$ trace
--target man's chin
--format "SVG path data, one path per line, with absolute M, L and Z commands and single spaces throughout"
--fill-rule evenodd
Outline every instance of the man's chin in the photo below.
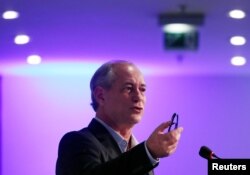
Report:
M 132 115 L 131 118 L 134 124 L 136 124 L 140 122 L 142 118 L 142 115 L 135 114 L 137 115 Z

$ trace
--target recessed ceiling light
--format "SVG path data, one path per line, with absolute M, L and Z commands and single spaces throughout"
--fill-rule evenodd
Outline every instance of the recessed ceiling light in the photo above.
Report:
M 247 42 L 246 41 L 245 37 L 241 36 L 234 36 L 230 38 L 230 43 L 233 45 L 243 45 Z
M 243 19 L 246 15 L 244 11 L 237 9 L 233 10 L 232 9 L 229 13 L 229 15 L 231 18 L 238 19 Z
M 175 24 L 168 24 L 163 27 L 164 32 L 173 33 L 184 33 L 188 32 L 196 30 L 195 29 L 195 27 L 191 25 L 187 24 L 177 23 L 173 23 Z
M 30 37 L 26 35 L 17 35 L 14 40 L 15 43 L 19 45 L 26 44 L 30 41 Z
M 246 60 L 245 57 L 239 56 L 234 56 L 236 57 L 232 57 L 231 62 L 232 65 L 237 66 L 242 66 L 246 64 Z
M 15 19 L 19 17 L 19 13 L 15 11 L 6 11 L 2 14 L 2 18 L 7 19 Z
M 27 57 L 27 63 L 30 64 L 34 65 L 42 63 L 41 62 L 41 57 L 38 55 L 31 55 Z

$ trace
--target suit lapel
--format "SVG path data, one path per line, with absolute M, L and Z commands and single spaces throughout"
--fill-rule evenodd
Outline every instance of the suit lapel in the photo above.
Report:
M 95 119 L 92 119 L 92 120 L 89 125 L 88 128 L 91 132 L 98 140 L 101 143 L 105 150 L 102 150 L 106 152 L 106 156 L 111 157 L 109 158 L 114 158 L 121 154 L 121 151 L 118 145 L 114 139 L 107 130 L 107 129 Z
M 94 119 L 93 118 L 88 127 L 89 131 L 93 134 L 102 145 L 102 147 L 105 149 L 101 150 L 105 152 L 105 156 L 107 160 L 106 161 L 110 160 L 111 159 L 115 158 L 122 153 L 118 145 L 114 139 L 104 126 L 102 126 L 99 122 Z M 148 172 L 150 173 L 144 174 L 147 175 L 154 175 L 153 171 Z

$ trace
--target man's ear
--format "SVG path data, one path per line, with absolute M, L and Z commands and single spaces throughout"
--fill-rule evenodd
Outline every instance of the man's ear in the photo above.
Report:
M 94 91 L 94 96 L 99 105 L 102 106 L 104 103 L 104 97 L 105 89 L 99 86 L 97 86 Z

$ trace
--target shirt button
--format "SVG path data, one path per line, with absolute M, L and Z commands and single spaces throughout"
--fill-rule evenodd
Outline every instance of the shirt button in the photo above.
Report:
M 127 145 L 126 141 L 123 141 L 122 144 L 123 146 L 127 146 Z

